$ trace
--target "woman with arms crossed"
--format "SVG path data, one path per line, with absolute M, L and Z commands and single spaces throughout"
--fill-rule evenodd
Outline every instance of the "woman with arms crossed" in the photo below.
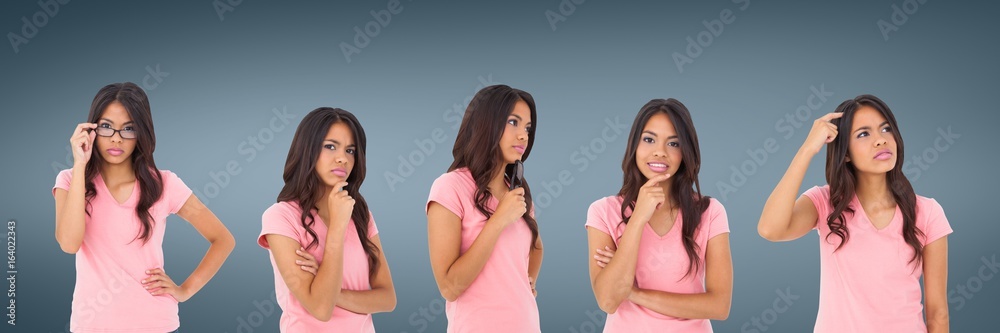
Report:
M 713 332 L 709 319 L 726 320 L 731 306 L 733 271 L 729 243 L 729 228 L 725 209 L 718 201 L 701 194 L 698 176 L 701 160 L 697 135 L 687 108 L 675 99 L 654 99 L 643 106 L 634 120 L 622 165 L 624 176 L 623 184 L 618 194 L 597 200 L 589 208 L 587 222 L 592 287 L 599 306 L 608 314 L 604 332 Z
M 274 274 L 276 297 L 283 312 L 280 319 L 280 332 L 375 332 L 371 314 L 392 311 L 396 304 L 395 290 L 374 220 L 364 198 L 359 191 L 366 175 L 366 138 L 364 130 L 354 115 L 344 110 L 324 107 L 314 110 L 303 118 L 296 130 L 286 160 L 283 177 L 285 183 L 277 198 L 277 202 L 265 211 L 262 217 L 262 228 L 258 244 L 269 251 Z

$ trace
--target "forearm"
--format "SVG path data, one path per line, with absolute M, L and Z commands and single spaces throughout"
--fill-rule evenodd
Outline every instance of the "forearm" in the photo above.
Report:
M 86 192 L 85 166 L 75 166 L 71 171 L 73 175 L 69 190 L 56 218 L 55 236 L 61 247 L 66 253 L 75 253 L 81 245 L 85 234 L 86 202 L 85 192 Z
M 307 310 L 317 318 L 322 320 L 329 317 L 338 301 L 340 295 L 343 276 L 343 260 L 344 228 L 336 229 L 332 227 L 328 234 L 324 250 L 324 258 L 318 269 L 316 274 L 307 289 L 308 293 L 306 299 L 300 301 Z
M 205 255 L 199 264 L 195 269 L 181 285 L 181 288 L 187 292 L 190 297 L 197 293 L 206 284 L 211 280 L 221 267 L 235 246 L 235 241 L 232 235 L 227 233 L 225 237 L 221 237 L 210 242 L 209 248 Z
M 803 148 L 798 151 L 781 179 L 766 201 L 758 225 L 758 233 L 765 238 L 772 241 L 781 240 L 781 233 L 789 228 L 798 192 L 809 166 L 814 153 Z
M 369 314 L 392 311 L 395 307 L 396 302 L 395 293 L 388 288 L 374 288 L 370 290 L 353 290 L 341 289 L 339 298 L 337 300 L 337 306 L 352 312 L 362 314 Z
M 537 281 L 537 278 L 539 274 L 543 258 L 544 250 L 542 244 L 541 238 L 539 237 L 536 243 L 536 247 L 532 247 L 529 253 L 528 275 L 533 281 Z
M 612 314 L 617 308 L 628 296 L 634 284 L 639 244 L 642 233 L 643 224 L 637 220 L 627 224 L 626 229 L 613 256 L 608 264 L 598 272 L 593 283 L 595 295 L 602 310 Z
M 628 297 L 630 301 L 660 314 L 677 318 L 698 319 L 707 319 L 724 320 L 728 315 L 730 307 L 730 299 L 728 295 L 710 292 L 690 294 L 683 294 L 641 289 L 636 288 Z
M 499 222 L 494 222 L 492 219 L 488 221 L 470 247 L 465 253 L 460 255 L 448 269 L 445 275 L 444 281 L 438 282 L 446 299 L 451 300 L 457 299 L 471 284 L 478 276 L 486 264 L 503 229 Z

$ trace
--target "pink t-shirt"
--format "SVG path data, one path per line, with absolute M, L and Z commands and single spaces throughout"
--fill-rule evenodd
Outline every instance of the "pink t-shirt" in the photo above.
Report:
M 647 223 L 640 240 L 635 278 L 639 288 L 674 293 L 692 294 L 706 292 L 704 283 L 705 273 L 705 251 L 711 238 L 729 231 L 727 214 L 722 204 L 713 198 L 702 216 L 700 226 L 696 231 L 694 237 L 698 246 L 698 256 L 701 263 L 698 272 L 684 277 L 689 267 L 689 260 L 682 242 L 683 215 L 679 212 L 670 230 L 661 237 Z M 625 299 L 619 306 L 615 313 L 608 315 L 603 332 L 627 332 L 631 333 L 654 332 L 712 332 L 710 321 L 706 319 L 688 319 L 666 316 L 633 303 Z M 621 210 L 623 198 L 619 196 L 610 196 L 598 200 L 591 204 L 588 211 L 586 226 L 607 234 L 613 239 L 617 247 L 625 230 L 626 224 L 622 223 Z M 631 210 L 627 210 L 626 214 L 631 215 Z
M 881 230 L 876 229 L 866 215 L 856 196 L 852 200 L 849 206 L 855 210 L 855 214 L 843 212 L 851 238 L 841 249 L 834 252 L 840 239 L 833 235 L 827 242 L 826 237 L 830 232 L 826 219 L 833 210 L 830 200 L 829 185 L 808 189 L 804 195 L 811 199 L 818 212 L 817 229 L 819 233 L 821 277 L 819 307 L 814 332 L 925 332 L 926 328 L 922 313 L 922 297 L 920 279 L 923 270 L 921 265 L 909 262 L 913 254 L 912 248 L 906 244 L 902 236 L 903 217 L 898 206 L 891 223 Z M 921 241 L 925 245 L 951 233 L 952 229 L 940 205 L 933 199 L 917 196 L 916 207 L 916 226 L 926 235 Z
M 273 270 L 276 298 L 283 312 L 279 323 L 280 331 L 285 333 L 306 332 L 375 332 L 371 314 L 358 314 L 339 307 L 334 308 L 331 319 L 326 322 L 322 322 L 311 315 L 291 292 L 285 283 L 275 262 L 274 255 L 269 250 L 269 255 Z M 272 234 L 285 236 L 297 241 L 304 248 L 313 240 L 302 225 L 300 218 L 302 210 L 296 202 L 277 202 L 267 209 L 262 215 L 262 230 L 257 242 L 261 247 L 270 250 L 266 235 Z M 367 256 L 363 249 L 353 219 L 347 227 L 343 252 L 342 290 L 370 290 L 369 267 Z M 315 220 L 311 228 L 317 235 L 318 244 L 306 250 L 322 264 L 328 227 L 314 210 L 311 217 Z M 368 238 L 375 237 L 379 233 L 369 210 Z
M 446 313 L 449 333 L 470 332 L 484 333 L 497 332 L 541 332 L 537 305 L 528 281 L 528 266 L 532 235 L 524 219 L 509 225 L 502 231 L 484 268 L 468 288 L 454 302 L 446 302 Z M 436 179 L 431 188 L 426 208 L 435 201 L 462 219 L 460 254 L 467 252 L 489 219 L 475 208 L 475 183 L 470 171 L 465 167 L 444 174 Z M 487 204 L 488 209 L 495 210 L 500 201 L 491 196 Z
M 168 332 L 179 328 L 178 303 L 171 295 L 152 296 L 143 286 L 141 280 L 147 277 L 146 270 L 164 267 L 162 244 L 165 228 L 166 217 L 177 212 L 193 192 L 172 171 L 160 170 L 163 181 L 163 194 L 149 209 L 153 222 L 149 240 L 145 243 L 137 237 L 141 223 L 135 211 L 140 194 L 140 188 L 137 180 L 129 198 L 121 205 L 114 199 L 99 173 L 93 180 L 97 193 L 90 201 L 90 215 L 85 215 L 85 229 L 83 242 L 75 256 L 76 266 L 76 282 L 73 296 L 70 326 L 71 332 Z M 54 196 L 57 188 L 69 190 L 73 172 L 67 168 L 58 174 L 53 191 Z

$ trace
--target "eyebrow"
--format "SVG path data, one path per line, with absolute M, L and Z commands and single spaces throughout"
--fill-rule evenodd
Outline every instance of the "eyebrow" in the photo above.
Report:
M 110 123 L 113 125 L 116 123 L 110 119 L 104 118 L 103 117 L 99 119 Z M 134 123 L 134 121 L 129 121 L 124 124 L 126 125 Z
M 868 130 L 872 129 L 868 126 L 864 126 L 860 128 L 859 128 L 852 132 L 853 133 L 855 133 L 862 130 Z M 888 121 L 886 121 L 884 122 L 877 127 L 882 127 L 889 124 Z
M 642 133 L 646 133 L 651 135 L 655 137 L 659 137 L 658 136 L 655 132 L 654 134 L 652 131 L 645 130 L 647 131 L 643 131 Z M 675 139 L 679 137 L 677 135 L 673 135 L 666 138 L 669 139 Z
M 514 114 L 509 115 L 515 117 L 520 121 L 524 121 L 523 118 L 515 114 Z M 528 122 L 529 125 L 533 123 L 529 122 Z
M 331 142 L 337 145 L 341 145 L 342 144 L 338 141 L 333 139 L 325 139 L 324 142 Z M 350 145 L 347 146 L 349 147 L 353 147 L 357 145 L 352 144 Z

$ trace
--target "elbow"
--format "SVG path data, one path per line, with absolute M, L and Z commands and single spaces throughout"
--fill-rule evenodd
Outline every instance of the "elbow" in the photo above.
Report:
M 82 242 L 77 242 L 70 240 L 64 238 L 57 234 L 56 239 L 59 244 L 61 250 L 68 254 L 76 254 L 79 250 Z
M 719 309 L 708 319 L 714 320 L 723 321 L 728 319 L 730 312 L 730 308 L 727 304 L 726 306 Z
M 615 302 L 610 300 L 598 300 L 598 304 L 600 309 L 605 312 L 609 314 L 614 314 L 621 303 L 619 300 L 619 302 Z
M 318 306 L 313 308 L 308 311 L 314 318 L 322 322 L 329 322 L 332 318 L 333 307 Z
M 453 302 L 457 300 L 457 298 L 461 296 L 462 292 L 454 290 L 450 288 L 446 287 L 442 287 L 440 288 L 439 289 L 440 293 L 445 300 L 449 302 Z
M 779 234 L 773 230 L 770 229 L 763 226 L 763 223 L 758 223 L 758 234 L 763 238 L 771 242 L 778 242 L 782 240 Z
M 68 244 L 65 242 L 60 242 L 60 247 L 62 251 L 68 254 L 76 254 L 78 251 L 80 247 L 79 245 L 72 245 Z
M 219 245 L 221 249 L 223 249 L 227 256 L 234 250 L 236 243 L 234 236 L 230 233 L 226 233 L 225 235 L 211 242 L 213 246 L 214 245 Z
M 397 300 L 394 292 L 390 295 L 386 309 L 386 312 L 390 312 L 394 311 L 397 305 Z

